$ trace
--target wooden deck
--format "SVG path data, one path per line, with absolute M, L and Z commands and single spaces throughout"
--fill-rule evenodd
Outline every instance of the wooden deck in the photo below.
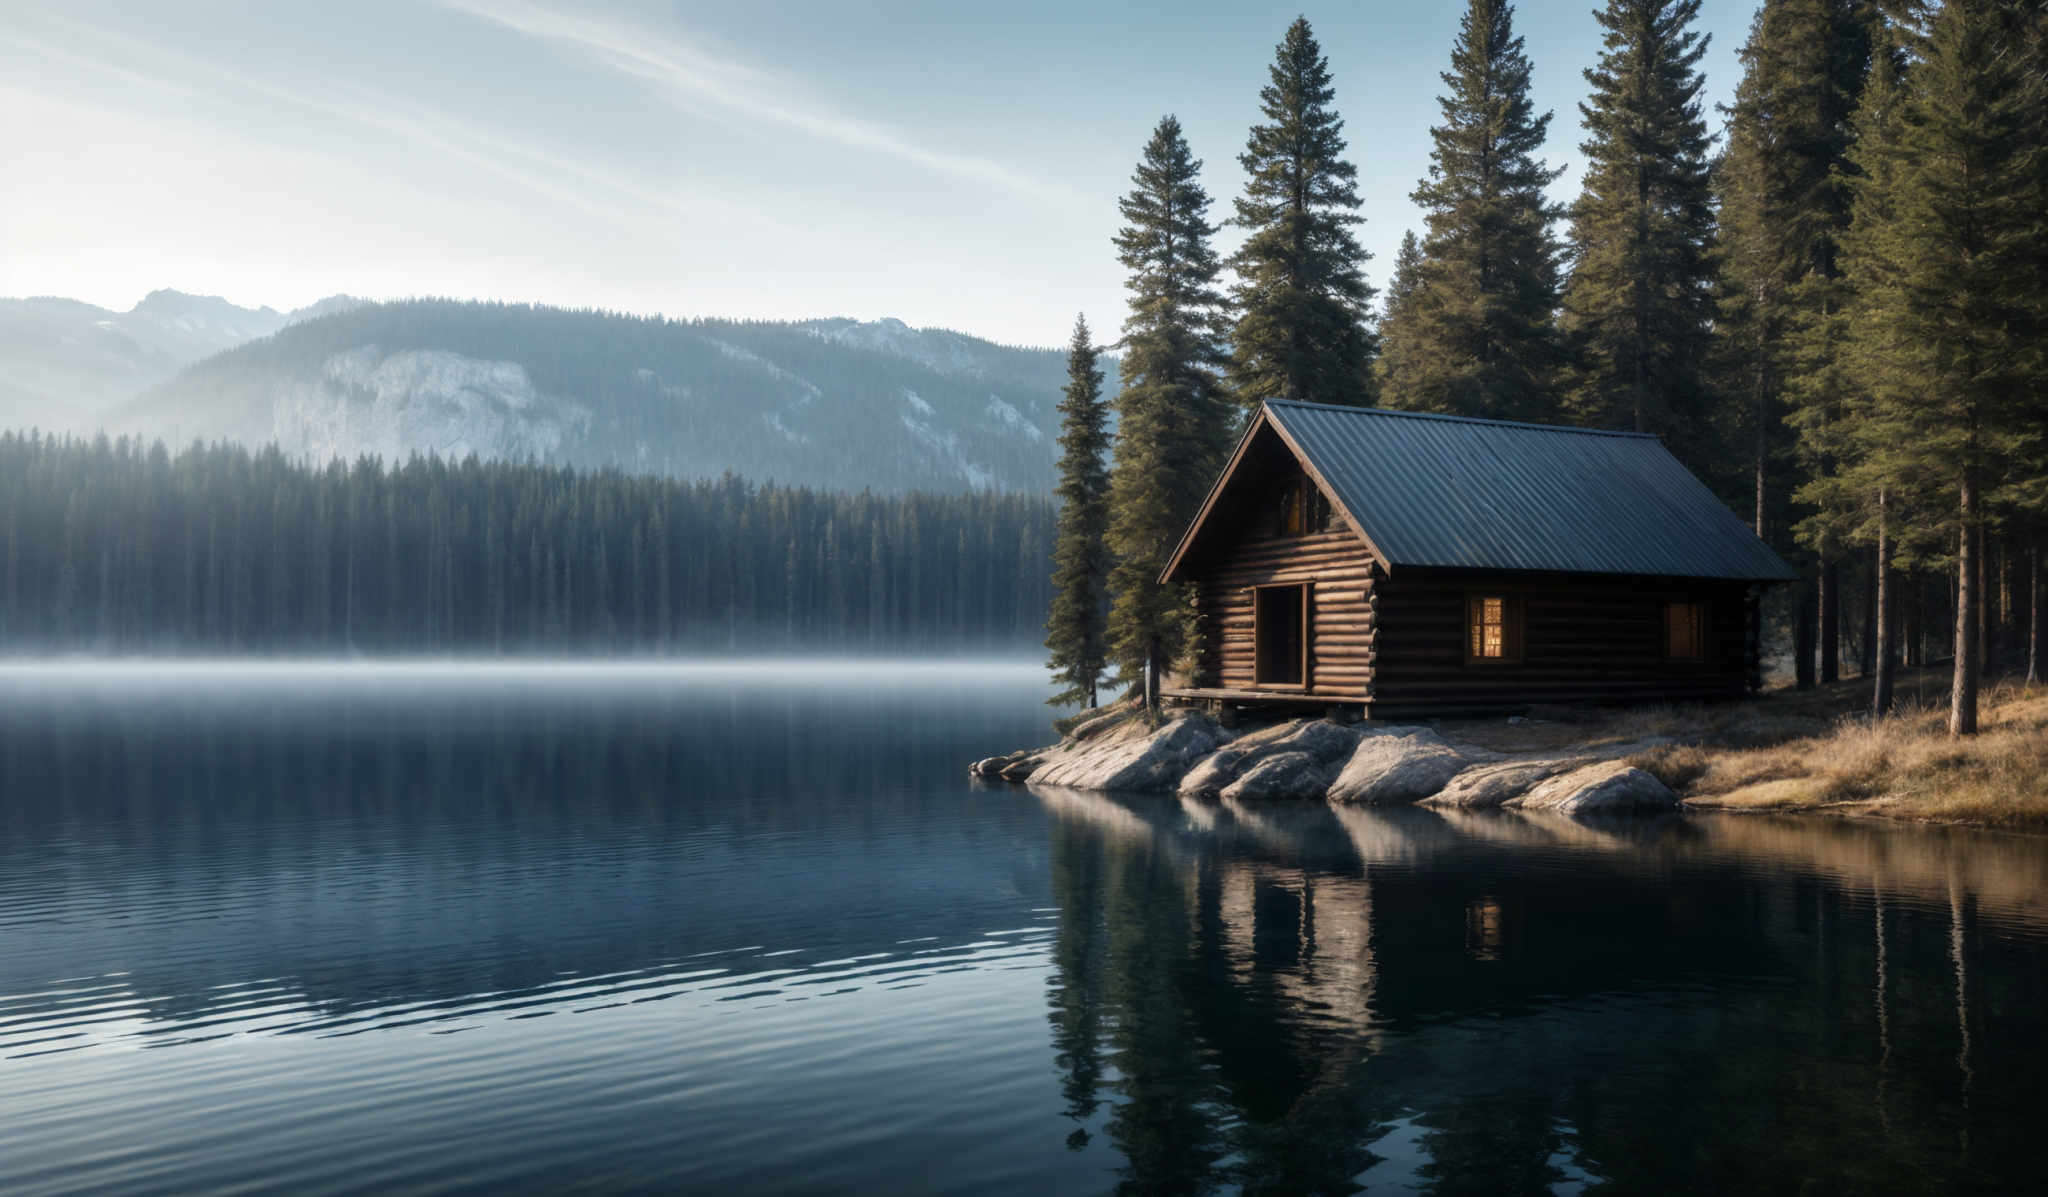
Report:
M 1370 700 L 1362 696 L 1309 692 L 1298 690 L 1270 690 L 1227 688 L 1161 688 L 1160 697 L 1196 701 L 1288 703 L 1307 706 L 1352 705 L 1365 706 L 1370 704 Z

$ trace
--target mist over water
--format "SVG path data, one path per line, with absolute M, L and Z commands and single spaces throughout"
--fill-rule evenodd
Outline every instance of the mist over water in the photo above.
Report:
M 1615 822 L 1128 799 L 970 784 L 967 760 L 1047 738 L 1044 673 L 1029 662 L 7 663 L 0 676 L 0 1188 L 12 1192 L 123 1189 L 608 1188 L 1022 1192 L 1263 1187 L 1432 1191 L 1773 1190 L 1821 1174 L 1854 1191 L 2031 1188 L 2043 1179 L 2035 1066 L 2048 1050 L 2048 840 L 1954 830 L 1726 817 Z

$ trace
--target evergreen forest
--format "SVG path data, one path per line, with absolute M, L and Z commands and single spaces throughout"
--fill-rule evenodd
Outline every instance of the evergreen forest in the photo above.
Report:
M 1124 684 L 1147 682 L 1183 658 L 1195 636 L 1185 595 L 1157 572 L 1244 419 L 1262 399 L 1283 398 L 1655 433 L 1803 576 L 1767 595 L 1766 649 L 1803 689 L 1858 673 L 1873 680 L 1872 715 L 1888 713 L 1898 664 L 1951 663 L 1950 733 L 1975 732 L 1979 679 L 1997 669 L 2041 676 L 2041 551 L 2048 538 L 2048 4 L 2033 0 L 1765 0 L 1752 21 L 1733 102 L 1714 115 L 1704 105 L 1699 0 L 1605 0 L 1593 13 L 1603 43 L 1577 109 L 1585 161 L 1569 204 L 1550 198 L 1561 172 L 1541 157 L 1553 115 L 1531 103 L 1532 63 L 1509 0 L 1465 0 L 1439 93 L 1429 169 L 1411 194 L 1423 222 L 1404 236 L 1380 313 L 1368 312 L 1353 157 L 1340 114 L 1345 83 L 1301 18 L 1279 40 L 1239 164 L 1245 173 L 1233 220 L 1212 221 L 1208 177 L 1170 114 L 1142 150 L 1114 244 L 1131 292 L 1107 483 L 1063 460 L 1062 561 L 1091 560 L 1090 535 L 1106 550 L 1106 600 L 1087 606 L 1104 579 L 1063 569 L 1049 663 L 1072 693 L 1092 693 L 1095 644 Z M 1072 495 L 1107 493 L 1108 520 L 1078 517 Z M 1212 241 L 1226 226 L 1243 235 L 1242 249 L 1220 263 Z
M 417 457 L 390 467 L 374 459 L 310 468 L 272 450 L 198 446 L 174 455 L 158 445 L 0 434 L 0 643 L 7 651 L 390 654 L 964 651 L 1031 644 L 1050 598 L 1051 502 L 1035 495 L 835 494 L 726 479 L 698 482 L 530 465 Z

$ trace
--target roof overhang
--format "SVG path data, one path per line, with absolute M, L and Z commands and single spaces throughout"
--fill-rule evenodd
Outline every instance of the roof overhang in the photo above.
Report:
M 1391 573 L 1391 563 L 1365 530 L 1362 524 L 1280 421 L 1274 418 L 1269 408 L 1263 403 L 1248 423 L 1226 465 L 1213 484 L 1159 576 L 1160 583 L 1179 581 L 1178 572 L 1219 500 L 1243 465 L 1261 430 L 1270 428 L 1351 529 L 1367 547 L 1383 570 Z

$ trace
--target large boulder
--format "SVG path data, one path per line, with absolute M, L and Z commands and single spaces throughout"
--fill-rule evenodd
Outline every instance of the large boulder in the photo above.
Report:
M 1468 808 L 1497 808 L 1525 793 L 1532 787 L 1566 768 L 1566 763 L 1555 758 L 1519 758 L 1473 765 L 1448 780 L 1438 792 L 1423 800 L 1427 805 Z
M 1172 791 L 1197 759 L 1211 752 L 1228 739 L 1228 734 L 1206 715 L 1181 711 L 1154 727 L 1141 719 L 1130 720 L 1081 742 L 1067 741 L 1049 750 L 1029 778 L 1033 784 L 1106 791 Z
M 1306 751 L 1280 751 L 1263 755 L 1220 792 L 1224 801 L 1246 801 L 1318 798 L 1327 790 L 1331 779 L 1329 767 L 1314 754 Z
M 1522 810 L 1544 810 L 1576 814 L 1626 811 L 1679 810 L 1681 800 L 1661 781 L 1648 772 L 1619 760 L 1608 760 L 1575 768 L 1540 782 L 1519 798 L 1510 800 L 1507 805 Z
M 1469 764 L 1468 758 L 1430 729 L 1403 727 L 1376 728 L 1363 734 L 1326 793 L 1331 802 L 1367 805 L 1410 804 L 1436 794 Z
M 1197 763 L 1177 787 L 1183 798 L 1244 797 L 1249 791 L 1232 787 L 1271 758 L 1295 755 L 1306 757 L 1327 781 L 1335 766 L 1356 744 L 1360 733 L 1355 729 L 1321 719 L 1303 719 L 1281 723 L 1248 732 Z M 1285 791 L 1270 794 L 1275 797 L 1320 797 L 1323 789 L 1306 790 L 1307 774 L 1301 773 L 1288 782 Z M 1267 789 L 1276 775 L 1269 774 L 1251 790 Z

